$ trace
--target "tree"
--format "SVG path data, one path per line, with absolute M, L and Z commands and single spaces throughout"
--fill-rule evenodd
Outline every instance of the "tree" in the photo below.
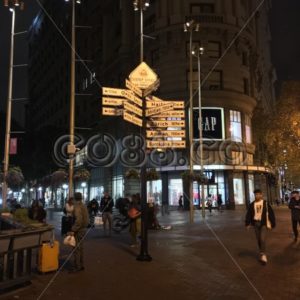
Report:
M 264 139 L 266 148 L 268 155 L 269 164 L 270 163 L 277 168 L 283 167 L 286 170 L 285 175 L 287 180 L 292 181 L 296 184 L 300 185 L 300 126 L 300 82 L 291 81 L 283 84 L 282 91 L 278 102 L 276 106 L 276 112 L 270 117 L 261 120 L 262 126 L 267 126 Z

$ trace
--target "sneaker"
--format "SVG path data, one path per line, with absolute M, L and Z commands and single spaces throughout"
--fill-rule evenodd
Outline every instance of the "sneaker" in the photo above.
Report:
M 131 244 L 130 247 L 134 248 L 138 246 L 138 244 Z
M 267 257 L 263 252 L 260 257 L 260 261 L 264 264 L 268 263 L 267 262 Z

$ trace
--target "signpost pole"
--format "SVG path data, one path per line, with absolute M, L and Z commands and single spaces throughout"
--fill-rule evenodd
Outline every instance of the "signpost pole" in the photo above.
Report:
M 141 219 L 141 239 L 140 254 L 135 258 L 139 261 L 151 261 L 152 257 L 148 253 L 148 217 L 147 190 L 146 167 L 146 162 L 142 164 L 140 173 L 141 179 L 141 208 L 142 212 Z M 140 38 L 141 42 L 140 55 L 140 62 L 143 63 L 143 16 L 144 0 L 139 0 L 140 8 L 139 6 L 140 12 Z M 146 102 L 143 96 L 142 117 L 142 137 L 145 141 L 144 146 L 145 152 L 147 148 L 146 143 Z M 147 151 L 146 154 L 147 157 Z

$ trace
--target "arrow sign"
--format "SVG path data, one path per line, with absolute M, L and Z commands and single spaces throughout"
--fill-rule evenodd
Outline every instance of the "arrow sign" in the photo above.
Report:
M 149 97 L 147 98 L 146 99 L 146 106 L 147 108 L 158 107 L 166 104 L 170 104 L 170 103 L 174 105 L 174 109 L 179 108 L 184 108 L 184 101 L 164 101 L 160 100 L 160 101 L 153 100 L 154 96 L 153 96 L 151 101 Z
M 126 78 L 126 87 L 132 91 L 136 94 L 141 97 L 143 96 L 143 93 L 141 89 L 134 84 L 128 80 Z
M 104 95 L 115 96 L 119 96 L 124 97 L 124 94 L 126 90 L 124 89 L 112 88 L 106 87 L 102 87 L 102 94 Z
M 167 111 L 173 109 L 173 104 L 169 103 L 170 104 L 163 105 L 158 107 L 150 108 L 146 110 L 146 117 L 149 116 L 156 115 L 161 113 L 165 111 Z
M 102 115 L 115 116 L 123 115 L 122 114 L 122 109 L 119 109 L 107 107 L 102 107 Z
M 185 148 L 186 146 L 186 142 L 184 141 L 151 141 L 147 140 L 147 148 Z
M 140 116 L 144 115 L 142 113 L 142 109 L 139 108 L 127 102 L 124 102 L 124 109 L 128 111 L 132 112 Z
M 157 115 L 152 116 L 152 118 L 183 118 L 185 117 L 185 113 L 184 110 L 173 110 L 171 111 L 167 111 Z
M 183 120 L 181 121 L 148 121 L 147 123 L 147 127 L 185 127 L 185 121 Z
M 185 131 L 183 130 L 147 130 L 146 132 L 146 136 L 147 138 L 160 137 L 180 137 L 184 138 L 185 136 Z
M 122 105 L 124 100 L 119 98 L 112 98 L 106 97 L 102 97 L 102 104 L 105 105 L 116 106 L 120 106 Z
M 124 110 L 123 115 L 123 119 L 134 124 L 139 126 L 142 127 L 142 119 L 139 118 L 129 113 Z
M 143 103 L 143 102 L 140 98 L 136 97 L 132 91 L 128 90 L 126 90 L 124 94 L 124 97 L 129 100 L 130 100 L 141 107 L 142 107 Z

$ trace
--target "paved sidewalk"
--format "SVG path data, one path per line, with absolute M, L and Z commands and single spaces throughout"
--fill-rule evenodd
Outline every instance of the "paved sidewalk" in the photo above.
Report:
M 244 229 L 244 210 L 218 212 L 214 210 L 211 217 L 208 212 L 205 222 L 201 218 L 201 211 L 195 211 L 195 223 L 190 226 L 188 212 L 171 211 L 170 215 L 160 217 L 160 223 L 164 225 L 172 224 L 172 230 L 149 231 L 149 253 L 153 258 L 153 262 L 139 262 L 135 259 L 139 249 L 129 247 L 129 235 L 127 231 L 114 235 L 110 238 L 104 237 L 102 229 L 92 229 L 88 234 L 85 246 L 86 270 L 75 274 L 69 274 L 65 268 L 57 274 L 35 275 L 30 286 L 0 298 L 4 300 L 13 299 L 36 299 L 51 300 L 66 299 L 79 300 L 102 299 L 113 300 L 117 299 L 170 300 L 197 300 L 208 299 L 215 300 L 262 299 L 279 300 L 300 299 L 300 244 L 293 244 L 291 235 L 290 216 L 288 208 L 275 208 L 277 219 L 277 228 L 268 234 L 267 249 L 269 263 L 263 267 L 257 260 L 257 250 L 253 231 Z M 57 212 L 51 217 L 59 230 L 60 216 Z M 68 248 L 62 245 L 61 249 L 62 263 L 67 256 Z M 43 296 L 39 297 L 44 290 Z

